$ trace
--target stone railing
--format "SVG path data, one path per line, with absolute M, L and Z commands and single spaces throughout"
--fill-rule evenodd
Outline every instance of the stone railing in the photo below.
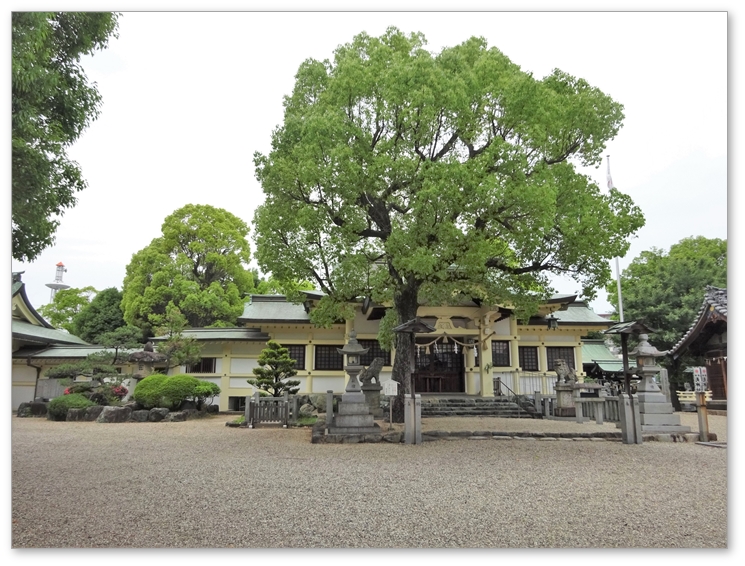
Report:
M 578 422 L 583 422 L 587 420 L 595 420 L 597 424 L 602 424 L 605 422 L 620 422 L 619 397 L 604 397 L 582 397 L 573 399 L 578 410 L 575 417 Z M 533 393 L 536 410 L 541 413 L 544 417 L 549 418 L 554 417 L 556 406 L 556 395 L 543 395 L 537 391 Z

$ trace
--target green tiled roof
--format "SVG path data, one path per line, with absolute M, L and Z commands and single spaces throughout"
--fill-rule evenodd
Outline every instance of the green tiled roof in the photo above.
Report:
M 183 337 L 190 337 L 200 341 L 266 341 L 270 339 L 269 335 L 254 328 L 239 328 L 231 327 L 229 328 L 193 328 L 182 331 Z M 167 336 L 152 337 L 152 341 L 160 341 L 165 340 Z
M 84 345 L 88 343 L 76 336 L 56 329 L 39 326 L 20 320 L 11 320 L 12 337 L 22 340 L 42 344 L 53 344 L 57 343 L 66 344 L 77 344 Z
M 69 345 L 53 345 L 45 348 L 31 347 L 24 347 L 13 353 L 12 357 L 16 359 L 23 359 L 27 358 L 38 359 L 84 359 L 90 354 L 101 352 L 113 352 L 113 349 L 108 349 L 95 345 L 83 345 L 79 346 Z
M 623 370 L 623 364 L 622 360 L 617 358 L 605 345 L 602 340 L 588 340 L 582 342 L 582 356 L 583 364 L 596 363 L 603 371 L 612 372 L 619 372 Z
M 560 323 L 571 324 L 584 324 L 610 326 L 612 322 L 600 316 L 582 302 L 577 302 L 568 305 L 566 310 L 558 310 L 553 313 Z
M 243 314 L 238 318 L 239 322 L 251 323 L 252 322 L 301 322 L 306 323 L 310 322 L 309 316 L 303 305 L 290 303 L 281 295 L 251 295 L 251 301 L 245 304 Z

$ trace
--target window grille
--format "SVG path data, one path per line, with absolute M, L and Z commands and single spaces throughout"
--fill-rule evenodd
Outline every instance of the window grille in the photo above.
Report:
M 557 359 L 564 359 L 568 366 L 574 369 L 575 367 L 574 352 L 574 348 L 568 347 L 548 347 L 546 348 L 548 371 L 552 371 L 554 367 L 554 361 Z
M 495 367 L 507 367 L 511 365 L 510 360 L 510 341 L 492 341 L 492 365 Z
M 186 373 L 216 373 L 216 358 L 201 358 L 199 362 L 195 364 L 188 365 L 186 369 Z
M 290 344 L 292 345 L 284 345 L 282 346 L 288 349 L 289 357 L 295 360 L 294 369 L 299 370 L 305 369 L 305 355 L 306 349 L 305 345 Z
M 344 348 L 343 344 L 337 345 L 315 345 L 315 370 L 343 370 L 343 355 L 337 352 L 337 348 Z
M 534 346 L 521 346 L 518 348 L 519 354 L 519 364 L 523 371 L 539 371 L 538 348 Z
M 361 356 L 361 364 L 364 366 L 368 366 L 372 363 L 373 359 L 379 357 L 383 359 L 383 366 L 391 366 L 391 353 L 383 350 L 380 346 L 377 340 L 359 340 L 359 344 L 364 348 L 369 348 L 368 352 Z

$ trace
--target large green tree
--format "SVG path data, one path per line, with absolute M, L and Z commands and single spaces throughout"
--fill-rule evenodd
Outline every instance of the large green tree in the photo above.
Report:
M 435 54 L 426 50 L 424 37 L 390 28 L 381 38 L 361 34 L 336 50 L 333 62 L 308 59 L 299 68 L 293 93 L 285 98 L 284 122 L 272 134 L 270 154 L 255 153 L 256 174 L 267 198 L 255 213 L 257 256 L 260 267 L 278 279 L 310 280 L 328 295 L 313 312 L 314 321 L 324 324 L 350 315 L 348 300 L 367 294 L 394 307 L 381 325 L 384 330 L 415 317 L 419 303 L 450 303 L 465 295 L 491 303 L 512 304 L 527 314 L 550 292 L 549 273 L 571 274 L 580 281 L 588 298 L 610 278 L 609 259 L 628 250 L 628 237 L 644 224 L 642 213 L 625 194 L 612 188 L 606 195 L 589 178 L 577 172 L 576 165 L 600 165 L 605 144 L 617 134 L 623 117 L 622 106 L 587 82 L 558 70 L 538 81 L 480 38 L 473 38 Z M 411 344 L 404 335 L 397 337 L 393 379 L 404 383 Z
M 39 312 L 49 323 L 56 327 L 61 328 L 72 334 L 79 336 L 75 323 L 75 319 L 87 308 L 88 308 L 98 291 L 92 286 L 88 286 L 83 288 L 75 288 L 61 289 L 56 292 L 52 301 L 49 303 L 40 307 Z M 85 337 L 84 340 L 89 341 Z
M 75 194 L 87 186 L 79 166 L 68 158 L 67 148 L 78 139 L 82 132 L 100 113 L 101 97 L 94 84 L 89 83 L 80 61 L 82 55 L 88 55 L 106 47 L 110 38 L 116 36 L 118 14 L 106 12 L 12 12 L 12 257 L 20 261 L 33 261 L 42 251 L 53 243 L 60 216 L 76 204 Z
M 727 240 L 709 239 L 700 236 L 687 238 L 671 246 L 668 252 L 662 249 L 654 248 L 643 252 L 631 262 L 621 275 L 621 291 L 625 321 L 643 319 L 647 325 L 660 331 L 650 335 L 650 341 L 660 350 L 671 349 L 682 337 L 696 319 L 703 302 L 706 286 L 727 287 Z M 609 302 L 618 310 L 617 283 L 609 283 L 607 289 Z
M 88 342 L 95 343 L 100 343 L 99 338 L 102 334 L 108 333 L 126 325 L 120 305 L 122 300 L 122 292 L 113 287 L 101 291 L 83 308 L 73 318 L 72 322 L 76 335 Z
M 189 204 L 177 210 L 166 218 L 162 226 L 162 235 L 151 242 L 147 247 L 134 254 L 127 268 L 123 286 L 122 308 L 126 322 L 148 330 L 163 323 L 168 305 L 176 306 L 186 319 L 188 326 L 195 327 L 234 325 L 244 306 L 244 295 L 253 288 L 253 276 L 246 266 L 251 258 L 247 238 L 249 228 L 244 221 L 225 210 L 206 205 Z

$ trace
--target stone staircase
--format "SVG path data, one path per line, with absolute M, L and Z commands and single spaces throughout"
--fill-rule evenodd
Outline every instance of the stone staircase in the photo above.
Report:
M 470 416 L 514 418 L 540 418 L 533 407 L 520 408 L 512 399 L 506 397 L 496 397 L 486 398 L 470 396 L 438 396 L 422 395 L 421 412 L 421 417 Z

